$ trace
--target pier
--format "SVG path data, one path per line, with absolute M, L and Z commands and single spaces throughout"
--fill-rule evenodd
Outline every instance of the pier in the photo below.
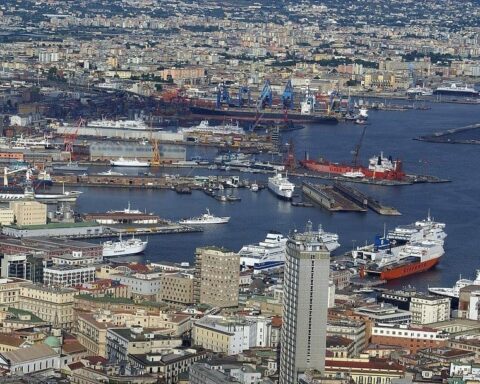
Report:
M 348 211 L 359 212 L 366 212 L 367 208 L 360 205 L 344 196 L 340 193 L 332 185 L 314 184 L 303 181 L 302 188 L 303 194 L 316 203 L 332 212 Z
M 347 186 L 341 183 L 336 182 L 333 187 L 335 190 L 350 200 L 365 208 L 369 208 L 381 215 L 402 215 L 399 211 L 393 207 L 387 206 L 370 196 L 366 195 L 358 190 Z

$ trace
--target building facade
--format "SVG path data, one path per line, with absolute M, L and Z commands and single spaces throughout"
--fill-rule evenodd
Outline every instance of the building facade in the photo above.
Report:
M 326 343 L 326 329 L 328 305 L 328 296 L 330 261 L 330 254 L 323 243 L 319 233 L 312 230 L 311 222 L 308 222 L 305 233 L 294 233 L 287 242 L 287 247 L 284 280 L 283 323 L 282 328 L 279 384 L 293 384 L 298 382 L 298 375 L 310 369 L 314 369 L 323 372 L 325 367 Z
M 206 247 L 196 249 L 196 259 L 194 289 L 194 299 L 196 303 L 209 305 L 215 307 L 234 307 L 238 305 L 240 265 L 240 258 L 238 254 L 221 248 L 213 247 Z
M 410 311 L 412 314 L 412 322 L 416 324 L 427 324 L 449 320 L 450 318 L 451 299 L 447 297 L 442 297 L 427 295 L 418 295 L 411 298 L 410 307 Z
M 17 201 L 10 203 L 10 209 L 14 212 L 15 221 L 18 226 L 45 225 L 47 218 L 47 208 L 46 204 L 43 204 L 36 201 Z

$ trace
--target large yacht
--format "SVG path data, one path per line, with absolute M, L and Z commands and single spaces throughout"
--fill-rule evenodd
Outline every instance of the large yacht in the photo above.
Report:
M 275 194 L 279 197 L 283 199 L 289 200 L 292 198 L 295 186 L 295 185 L 288 180 L 287 176 L 283 177 L 281 173 L 277 173 L 277 174 L 269 178 L 268 179 L 268 188 Z
M 230 218 L 231 217 L 217 217 L 211 214 L 208 208 L 207 208 L 205 213 L 198 217 L 191 218 L 187 219 L 184 219 L 179 222 L 180 224 L 189 225 L 196 225 L 217 224 L 224 224 L 229 222 Z

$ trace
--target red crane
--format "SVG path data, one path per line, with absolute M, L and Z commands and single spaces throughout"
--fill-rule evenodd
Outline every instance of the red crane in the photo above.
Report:
M 68 130 L 65 131 L 63 137 L 64 135 L 64 145 L 65 151 L 69 152 L 72 159 L 73 149 L 73 147 L 77 137 L 79 128 L 85 125 L 85 120 L 81 117 L 77 122 L 76 127 L 75 125 L 75 130 L 73 133 L 69 133 Z

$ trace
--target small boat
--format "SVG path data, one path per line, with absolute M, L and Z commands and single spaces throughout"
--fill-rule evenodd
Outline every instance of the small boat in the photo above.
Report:
M 122 176 L 125 174 L 118 172 L 114 171 L 111 169 L 107 170 L 109 171 L 99 172 L 98 175 L 111 176 Z
M 110 160 L 110 164 L 113 166 L 128 167 L 149 167 L 151 163 L 144 161 L 139 161 L 137 158 L 133 159 L 126 159 L 122 157 L 118 158 L 120 159 L 114 160 Z
M 257 192 L 259 191 L 259 187 L 257 183 L 252 183 L 250 187 L 250 190 L 253 192 Z
M 179 222 L 180 224 L 191 225 L 195 225 L 216 224 L 224 224 L 229 222 L 230 218 L 231 217 L 217 217 L 211 214 L 208 208 L 207 208 L 205 213 L 198 217 L 196 217 L 188 219 L 184 219 Z

